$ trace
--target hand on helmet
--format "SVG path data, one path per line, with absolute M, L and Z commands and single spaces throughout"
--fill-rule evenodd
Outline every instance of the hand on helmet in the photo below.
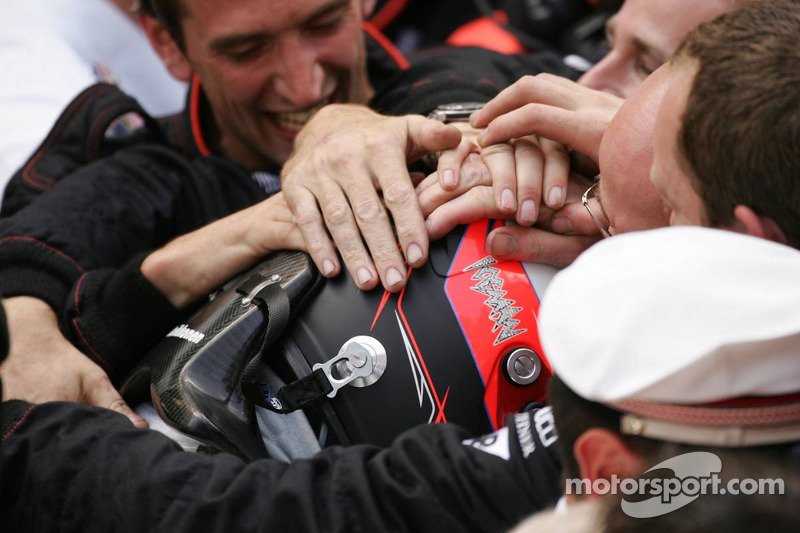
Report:
M 568 183 L 565 204 L 561 209 L 554 211 L 546 207 L 540 209 L 535 228 L 511 225 L 495 229 L 487 240 L 487 252 L 497 258 L 545 263 L 558 267 L 566 266 L 582 251 L 599 239 L 598 230 L 583 206 L 580 199 L 590 182 L 574 174 Z M 457 189 L 450 191 L 442 189 L 435 175 L 429 176 L 418 185 L 417 189 L 431 240 L 443 237 L 458 225 L 469 223 L 486 218 L 511 220 L 511 216 L 501 212 L 495 202 L 491 180 L 488 171 L 479 172 L 474 166 L 471 172 L 462 172 L 462 178 Z M 469 157 L 480 159 L 476 154 Z
M 428 237 L 407 164 L 428 153 L 456 147 L 462 137 L 456 128 L 419 116 L 386 117 L 357 105 L 330 105 L 319 111 L 296 138 L 294 154 L 282 169 L 282 185 L 285 196 L 307 245 L 308 251 L 324 276 L 335 276 L 340 270 L 337 249 L 353 279 L 361 289 L 373 289 L 380 281 L 387 290 L 398 291 L 406 284 L 406 260 L 413 268 L 425 264 L 428 252 Z

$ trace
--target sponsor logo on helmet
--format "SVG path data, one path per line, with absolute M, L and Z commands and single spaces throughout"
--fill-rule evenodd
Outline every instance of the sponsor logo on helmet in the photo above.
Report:
M 504 280 L 500 275 L 501 271 L 493 266 L 498 263 L 493 257 L 487 257 L 463 269 L 463 273 L 475 271 L 471 279 L 479 282 L 470 289 L 489 297 L 483 303 L 491 309 L 489 317 L 494 323 L 492 331 L 501 330 L 493 344 L 497 345 L 527 331 L 527 329 L 515 329 L 521 322 L 513 317 L 522 311 L 522 307 L 514 307 L 515 301 L 505 298 L 507 291 L 503 290 Z
M 185 324 L 183 324 L 171 330 L 166 336 L 169 337 L 176 337 L 190 342 L 196 345 L 204 339 L 205 335 L 197 331 L 190 328 Z

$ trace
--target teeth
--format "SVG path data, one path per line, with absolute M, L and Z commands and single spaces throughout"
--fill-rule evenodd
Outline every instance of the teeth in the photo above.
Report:
M 328 104 L 328 98 L 315 106 L 306 110 L 298 112 L 280 113 L 272 113 L 271 116 L 272 120 L 281 128 L 288 131 L 298 132 L 310 119 L 318 110 Z

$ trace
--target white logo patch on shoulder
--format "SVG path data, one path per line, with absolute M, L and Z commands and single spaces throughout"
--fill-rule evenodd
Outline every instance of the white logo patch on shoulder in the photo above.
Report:
M 469 439 L 461 442 L 465 445 L 469 446 L 500 458 L 506 461 L 510 461 L 509 436 L 509 431 L 507 427 L 499 430 L 494 433 L 475 439 Z

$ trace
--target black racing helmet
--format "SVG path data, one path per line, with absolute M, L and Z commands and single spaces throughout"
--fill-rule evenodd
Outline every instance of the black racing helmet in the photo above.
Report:
M 425 423 L 455 423 L 479 435 L 502 427 L 505 417 L 543 399 L 551 371 L 538 339 L 537 316 L 541 294 L 556 271 L 548 266 L 496 260 L 485 252 L 486 237 L 497 222 L 487 220 L 460 227 L 431 245 L 429 262 L 421 268 L 410 270 L 408 284 L 402 292 L 360 291 L 346 274 L 327 280 L 319 275 L 306 253 L 279 251 L 229 283 L 185 323 L 172 330 L 145 359 L 123 386 L 124 397 L 134 402 L 149 391 L 156 410 L 167 423 L 213 447 L 256 459 L 266 454 L 252 414 L 254 403 L 280 413 L 302 409 L 324 445 L 366 443 L 386 445 L 406 429 Z M 265 368 L 277 374 L 286 385 L 278 390 L 266 387 Z

